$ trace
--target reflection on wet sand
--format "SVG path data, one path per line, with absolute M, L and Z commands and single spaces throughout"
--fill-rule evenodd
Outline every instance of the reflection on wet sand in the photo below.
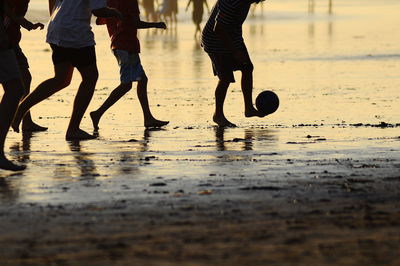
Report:
M 0 203 L 7 203 L 11 204 L 17 202 L 20 194 L 21 181 L 19 180 L 23 177 L 22 173 L 15 173 L 3 174 L 3 172 L 0 176 Z
M 23 132 L 22 135 L 22 143 L 20 142 L 16 142 L 12 145 L 10 146 L 10 150 L 14 152 L 12 152 L 14 158 L 12 158 L 20 163 L 28 163 L 30 159 L 31 147 L 31 140 L 34 136 L 36 134 L 41 134 L 38 132 Z
M 80 170 L 80 180 L 85 182 L 87 183 L 83 185 L 89 185 L 99 174 L 97 171 L 96 166 L 94 162 L 91 158 L 94 154 L 90 152 L 86 152 L 84 148 L 82 148 L 81 141 L 69 141 L 68 144 L 76 163 L 77 168 Z
M 270 130 L 271 129 L 266 129 L 244 128 L 244 134 L 243 138 L 237 137 L 227 140 L 225 138 L 225 134 L 228 129 L 223 127 L 214 127 L 216 147 L 216 151 L 227 151 L 231 150 L 226 146 L 232 143 L 235 147 L 231 149 L 232 151 L 237 150 L 237 143 L 242 144 L 241 148 L 238 150 L 245 151 L 254 151 L 254 143 L 259 141 L 271 143 L 275 143 L 278 141 L 278 137 L 277 133 Z

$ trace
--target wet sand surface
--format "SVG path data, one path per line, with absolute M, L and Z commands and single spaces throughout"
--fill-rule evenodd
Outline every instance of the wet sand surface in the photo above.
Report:
M 98 140 L 67 143 L 64 138 L 73 99 L 79 80 L 77 73 L 70 87 L 32 109 L 34 120 L 50 129 L 46 132 L 27 134 L 9 133 L 5 149 L 9 158 L 28 166 L 24 172 L 0 172 L 0 265 L 182 265 L 400 265 L 400 136 L 399 95 L 400 37 L 396 32 L 398 3 L 388 0 L 382 2 L 336 1 L 333 14 L 327 14 L 326 3 L 318 5 L 314 14 L 308 14 L 306 4 L 287 1 L 265 4 L 263 15 L 259 8 L 244 30 L 254 65 L 255 95 L 265 89 L 275 90 L 282 101 L 277 113 L 263 119 L 243 117 L 243 103 L 238 81 L 229 91 L 225 110 L 228 118 L 238 124 L 238 128 L 218 129 L 212 125 L 214 79 L 208 58 L 193 39 L 194 30 L 188 14 L 184 15 L 176 30 L 141 32 L 142 61 L 149 79 L 149 95 L 152 111 L 157 118 L 172 121 L 162 130 L 145 130 L 137 97 L 133 89 L 101 119 Z M 104 28 L 95 27 L 100 78 L 89 112 L 96 109 L 118 83 L 118 69 L 109 49 L 108 37 Z M 28 32 L 22 45 L 30 60 L 34 87 L 52 74 L 50 54 L 43 41 L 44 32 Z M 89 115 L 82 121 L 82 128 L 92 133 Z M 378 17 L 381 22 L 371 25 L 370 21 Z

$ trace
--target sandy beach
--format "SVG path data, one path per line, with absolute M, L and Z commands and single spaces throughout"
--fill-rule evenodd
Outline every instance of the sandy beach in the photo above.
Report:
M 268 1 L 257 8 L 244 25 L 244 35 L 254 66 L 254 96 L 264 90 L 273 90 L 280 96 L 281 104 L 277 112 L 264 118 L 244 118 L 240 81 L 231 86 L 226 102 L 226 116 L 239 127 L 226 129 L 216 128 L 212 122 L 214 89 L 217 81 L 213 76 L 209 59 L 193 37 L 194 31 L 189 12 L 184 12 L 185 2 L 180 2 L 179 23 L 175 29 L 142 31 L 139 36 L 142 46 L 141 59 L 149 80 L 149 97 L 152 110 L 157 118 L 171 121 L 164 129 L 146 129 L 134 88 L 101 119 L 98 140 L 67 142 L 64 138 L 79 77 L 77 72 L 70 87 L 32 108 L 34 121 L 49 128 L 47 132 L 23 133 L 9 132 L 5 150 L 8 158 L 28 166 L 25 171 L 14 173 L 0 170 L 0 265 L 363 265 L 399 265 L 400 227 L 400 67 L 399 2 L 394 0 L 333 1 L 333 11 L 329 13 L 327 1 L 317 1 L 313 13 L 308 12 L 307 1 Z M 88 112 L 96 109 L 119 82 L 118 67 L 109 49 L 109 39 L 105 27 L 94 26 L 100 78 Z M 45 31 L 25 32 L 21 45 L 29 59 L 33 77 L 32 88 L 52 75 L 51 53 L 44 41 Z M 44 1 L 31 4 L 30 18 L 46 21 Z M 83 130 L 94 132 L 87 112 L 82 124 Z

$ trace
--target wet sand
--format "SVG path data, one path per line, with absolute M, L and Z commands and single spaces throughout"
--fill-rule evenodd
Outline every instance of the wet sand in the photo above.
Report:
M 400 225 L 400 121 L 398 109 L 400 103 L 398 70 L 400 66 L 398 43 L 400 38 L 395 32 L 399 4 L 394 1 L 386 0 L 359 5 L 359 1 L 335 1 L 334 14 L 327 14 L 326 5 L 318 4 L 314 14 L 307 14 L 307 4 L 284 2 L 264 5 L 264 13 L 251 18 L 245 28 L 245 35 L 255 67 L 255 94 L 265 89 L 276 90 L 281 100 L 280 109 L 268 118 L 243 118 L 242 96 L 237 82 L 228 93 L 226 115 L 239 127 L 222 130 L 214 127 L 211 120 L 213 109 L 213 91 L 216 81 L 212 76 L 209 61 L 192 37 L 193 28 L 188 15 L 184 16 L 177 29 L 164 32 L 141 32 L 143 65 L 149 78 L 149 96 L 152 110 L 157 118 L 172 121 L 163 130 L 145 130 L 139 105 L 134 89 L 103 117 L 97 141 L 65 142 L 64 135 L 79 78 L 77 73 L 70 87 L 32 109 L 34 120 L 50 129 L 46 132 L 27 134 L 9 133 L 6 149 L 9 158 L 27 165 L 26 171 L 15 173 L 0 171 L 0 265 L 200 265 L 399 265 Z M 103 28 L 95 27 L 100 77 L 97 90 L 88 111 L 96 109 L 118 82 L 118 69 L 109 49 L 108 37 Z M 22 45 L 30 60 L 34 86 L 51 75 L 49 49 L 43 42 L 44 32 L 28 32 Z M 93 131 L 88 114 L 81 123 L 84 130 Z M 382 23 L 371 24 L 378 17 Z

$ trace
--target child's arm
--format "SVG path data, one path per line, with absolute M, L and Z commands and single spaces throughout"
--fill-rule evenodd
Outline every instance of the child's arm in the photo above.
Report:
M 96 16 L 96 17 L 107 18 L 113 17 L 117 18 L 121 20 L 123 20 L 123 16 L 117 9 L 108 7 L 103 7 L 103 8 L 92 10 L 92 14 Z
M 166 29 L 167 28 L 165 23 L 163 22 L 149 22 L 141 21 L 140 18 L 137 22 L 137 29 L 141 29 L 154 28 Z
M 39 28 L 40 28 L 41 31 L 44 27 L 45 26 L 41 23 L 33 23 L 26 19 L 27 18 L 22 17 L 18 17 L 16 21 L 16 22 L 24 28 L 29 31 L 31 30 L 35 30 Z
M 44 26 L 42 23 L 35 23 L 35 24 L 26 19 L 25 17 L 21 16 L 16 16 L 15 12 L 10 8 L 6 5 L 5 8 L 5 14 L 12 20 L 16 23 L 18 24 L 29 31 L 32 30 L 39 28 L 43 30 Z

